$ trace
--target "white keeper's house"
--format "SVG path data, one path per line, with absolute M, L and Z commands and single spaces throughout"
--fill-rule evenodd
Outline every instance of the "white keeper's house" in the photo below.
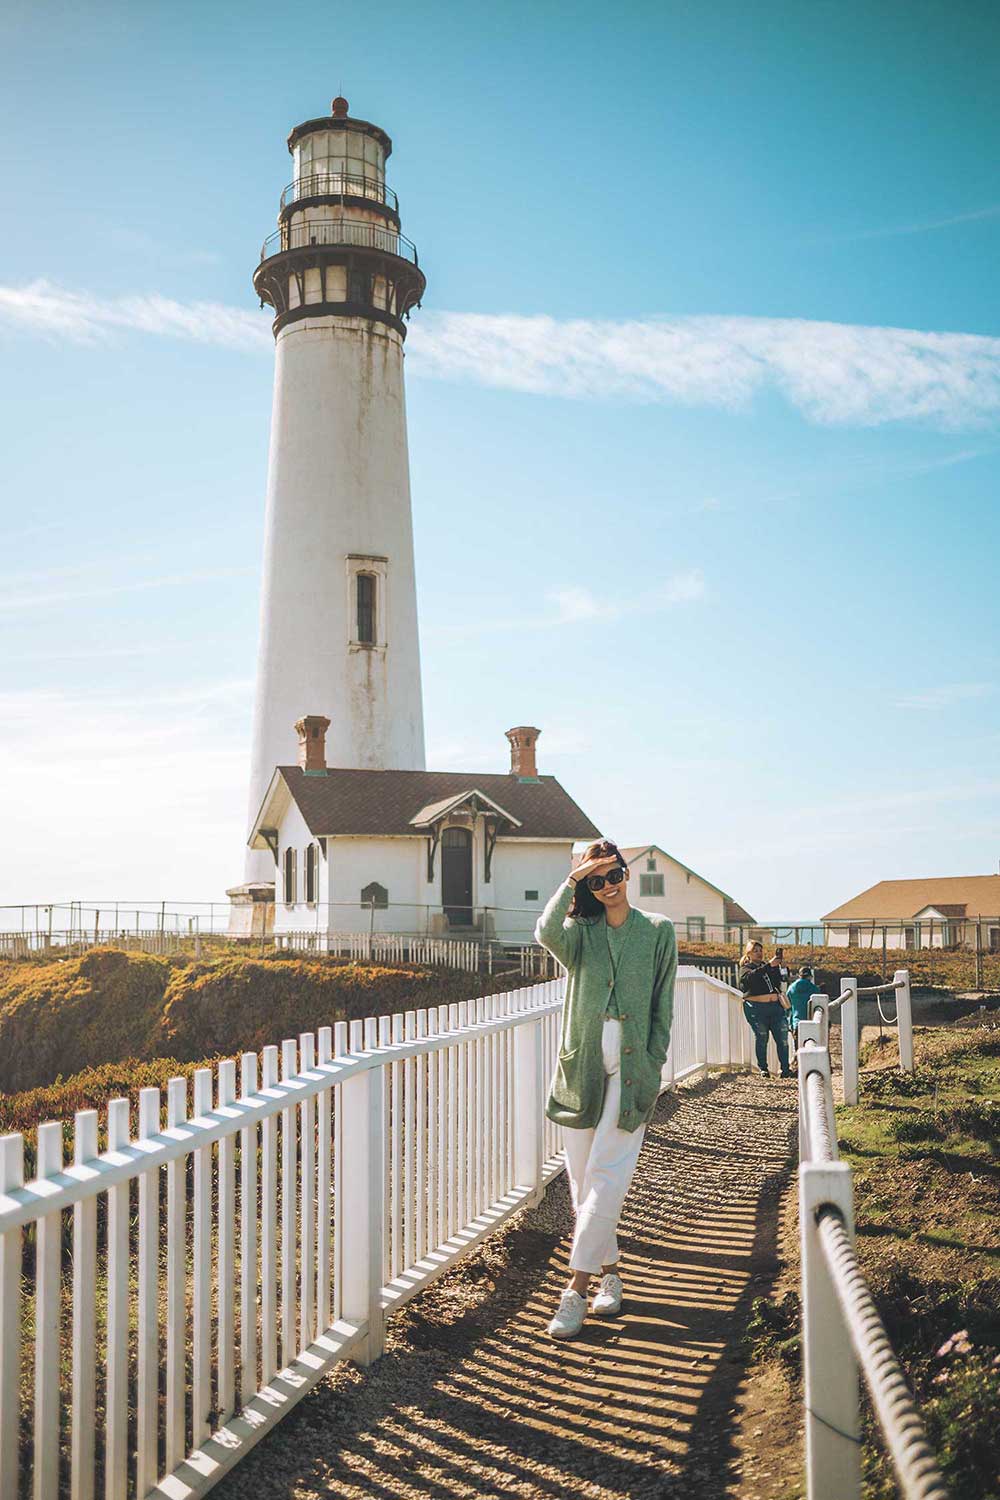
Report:
M 823 916 L 827 946 L 882 947 L 884 937 L 885 947 L 899 949 L 979 947 L 983 951 L 1000 952 L 1000 875 L 892 880 L 881 881 Z
M 276 766 L 247 840 L 252 850 L 269 852 L 275 872 L 273 929 L 275 936 L 314 933 L 321 947 L 323 934 L 368 931 L 482 938 L 529 942 L 540 910 L 571 867 L 573 844 L 602 837 L 600 832 L 553 776 L 537 774 L 535 745 L 540 731 L 531 725 L 509 729 L 510 769 L 504 773 L 327 767 L 325 745 L 328 718 L 314 714 L 298 720 L 299 764 Z
M 657 845 L 622 848 L 621 853 L 630 867 L 629 900 L 636 907 L 668 916 L 674 924 L 679 942 L 737 941 L 755 925 L 754 919 L 731 897 Z

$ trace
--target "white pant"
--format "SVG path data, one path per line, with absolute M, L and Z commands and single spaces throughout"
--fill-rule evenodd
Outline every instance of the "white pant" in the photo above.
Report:
M 633 1175 L 645 1133 L 645 1125 L 630 1133 L 619 1129 L 621 1022 L 615 1019 L 605 1019 L 602 1035 L 602 1048 L 605 1077 L 605 1092 L 601 1116 L 595 1129 L 564 1129 L 566 1159 L 576 1223 L 570 1258 L 570 1270 L 596 1274 L 603 1266 L 616 1263 L 619 1256 L 616 1234 L 621 1209 Z

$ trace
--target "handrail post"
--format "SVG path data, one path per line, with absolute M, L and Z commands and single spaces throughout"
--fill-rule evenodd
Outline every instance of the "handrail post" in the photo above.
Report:
M 342 1277 L 342 1317 L 351 1322 L 367 1326 L 367 1334 L 357 1362 L 366 1367 L 381 1356 L 384 1346 L 384 1315 L 381 1307 L 384 1219 L 384 1067 L 375 1067 L 348 1077 L 341 1086 L 342 1136 L 351 1146 L 336 1162 L 342 1174 L 341 1222 L 337 1227 L 341 1241 L 338 1259 Z
M 810 1154 L 808 1132 L 808 1107 L 805 1086 L 807 1074 L 815 1065 L 818 1054 L 823 1048 L 820 1022 L 802 1021 L 797 1028 L 797 1048 L 796 1052 L 797 1070 L 799 1155 L 800 1162 L 808 1161 Z M 829 1064 L 829 1055 L 827 1051 L 827 1069 Z
M 811 996 L 809 1001 L 811 1016 L 818 1009 L 822 1011 L 822 1018 L 817 1024 L 820 1028 L 818 1044 L 823 1047 L 829 1047 L 829 1010 L 830 1004 L 829 997 L 823 993 Z
M 542 1023 L 539 1018 L 520 1023 L 514 1030 L 514 1131 L 515 1177 L 517 1185 L 531 1190 L 528 1204 L 533 1207 L 541 1201 L 542 1193 L 544 1088 L 542 1053 Z
M 897 1026 L 901 1072 L 912 1074 L 914 1070 L 911 993 L 909 970 L 903 970 L 894 972 L 893 982 L 897 987 L 895 992 L 897 1007 Z
M 845 1163 L 801 1164 L 799 1172 L 800 1237 L 802 1272 L 803 1360 L 805 1388 L 807 1500 L 857 1500 L 861 1492 L 861 1461 L 858 1364 L 818 1234 L 817 1211 L 821 1205 L 834 1205 L 841 1213 L 852 1241 L 854 1236 L 853 1202 L 850 1166 Z
M 841 993 L 842 1001 L 840 1009 L 844 1102 L 848 1105 L 856 1105 L 858 1100 L 859 1042 L 858 1004 L 858 980 L 852 976 L 841 980 Z

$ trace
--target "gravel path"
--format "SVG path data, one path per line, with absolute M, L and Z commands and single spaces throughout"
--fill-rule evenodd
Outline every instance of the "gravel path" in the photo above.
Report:
M 725 1074 L 663 1098 L 647 1137 L 623 1216 L 620 1240 L 627 1300 L 619 1320 L 589 1319 L 579 1340 L 559 1345 L 545 1335 L 545 1324 L 566 1280 L 570 1213 L 565 1178 L 554 1181 L 539 1208 L 525 1212 L 389 1322 L 386 1355 L 368 1372 L 346 1365 L 328 1378 L 216 1490 L 219 1499 L 328 1496 L 397 1499 L 479 1496 L 683 1497 L 704 1500 L 742 1493 L 737 1445 L 737 1398 L 742 1372 L 738 1344 L 753 1298 L 766 1291 L 775 1274 L 778 1198 L 790 1171 L 795 1085 Z

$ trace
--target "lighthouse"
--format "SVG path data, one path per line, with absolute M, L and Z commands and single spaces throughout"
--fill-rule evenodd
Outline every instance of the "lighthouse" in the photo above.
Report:
M 249 822 L 252 826 L 276 767 L 296 762 L 298 721 L 307 715 L 327 718 L 326 755 L 332 767 L 383 770 L 423 770 L 425 758 L 403 369 L 406 320 L 426 289 L 415 246 L 402 234 L 397 195 L 386 185 L 386 165 L 393 143 L 382 128 L 350 114 L 347 100 L 337 97 L 329 115 L 299 123 L 287 137 L 294 178 L 281 195 L 277 229 L 265 242 L 252 281 L 259 298 L 274 310 L 275 372 L 267 488 L 263 576 L 249 796 Z M 274 862 L 266 852 L 248 852 L 245 879 L 249 883 L 274 881 Z

